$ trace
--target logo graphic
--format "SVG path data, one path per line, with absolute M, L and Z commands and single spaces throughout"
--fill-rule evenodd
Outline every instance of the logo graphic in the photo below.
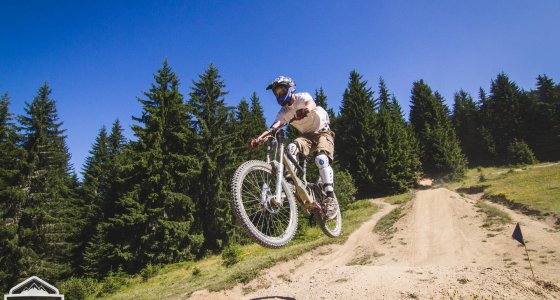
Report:
M 4 294 L 4 300 L 27 299 L 35 299 L 64 300 L 64 295 L 60 294 L 57 288 L 51 285 L 45 281 L 36 276 L 32 276 L 14 287 L 9 291 L 9 294 Z

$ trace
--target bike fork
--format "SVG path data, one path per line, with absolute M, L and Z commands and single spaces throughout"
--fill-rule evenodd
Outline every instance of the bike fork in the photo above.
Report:
M 284 145 L 282 144 L 280 145 L 279 154 L 279 158 L 278 163 L 276 167 L 277 171 L 277 177 L 276 184 L 275 197 L 274 199 L 277 205 L 282 205 L 283 203 L 281 195 L 282 191 L 283 172 L 284 172 L 283 168 L 284 168 L 283 160 L 284 152 Z

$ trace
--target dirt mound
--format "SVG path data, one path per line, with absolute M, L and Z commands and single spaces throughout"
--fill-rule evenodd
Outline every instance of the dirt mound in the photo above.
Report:
M 320 247 L 293 260 L 276 265 L 254 280 L 246 285 L 239 285 L 231 290 L 212 294 L 202 291 L 193 294 L 191 298 L 234 299 L 390 299 L 423 298 L 478 299 L 482 298 L 503 299 L 537 298 L 560 299 L 560 233 L 545 223 L 494 204 L 490 204 L 509 214 L 514 222 L 521 224 L 538 282 L 533 281 L 524 249 L 510 237 L 515 225 L 483 227 L 486 216 L 475 206 L 477 199 L 465 198 L 446 189 L 432 189 L 417 192 L 415 198 L 403 208 L 404 216 L 394 225 L 397 229 L 390 239 L 382 238 L 372 231 L 378 220 L 395 207 L 377 200 L 381 208 L 372 218 L 351 235 L 345 244 Z

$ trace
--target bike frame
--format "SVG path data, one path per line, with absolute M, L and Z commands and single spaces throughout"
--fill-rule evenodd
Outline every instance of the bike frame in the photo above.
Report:
M 273 170 L 276 170 L 276 176 L 275 199 L 279 199 L 278 204 L 283 205 L 283 200 L 281 196 L 282 190 L 282 183 L 284 179 L 284 166 L 287 166 L 286 170 L 293 180 L 296 191 L 296 197 L 306 209 L 307 208 L 313 205 L 315 201 L 314 196 L 308 193 L 306 188 L 308 183 L 305 179 L 305 168 L 301 168 L 295 158 L 285 151 L 284 140 L 285 142 L 284 129 L 278 129 L 270 138 L 267 149 L 267 156 L 266 161 L 272 165 Z M 290 166 L 289 162 L 302 171 L 304 179 L 303 181 L 296 175 L 296 171 L 292 168 Z M 274 151 L 274 159 L 271 159 L 271 155 Z

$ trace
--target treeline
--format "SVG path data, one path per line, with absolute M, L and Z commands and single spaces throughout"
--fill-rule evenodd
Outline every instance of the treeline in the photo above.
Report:
M 187 97 L 179 91 L 179 79 L 166 60 L 148 90 L 138 100 L 143 109 L 132 128 L 136 139 L 127 140 L 117 119 L 109 129 L 101 127 L 82 170 L 83 180 L 79 181 L 71 167 L 63 129 L 48 84 L 41 86 L 33 100 L 26 104 L 25 115 L 14 117 L 8 110 L 10 100 L 7 93 L 1 97 L 0 108 L 0 289 L 5 290 L 24 278 L 36 275 L 53 282 L 73 275 L 99 279 L 116 272 L 136 273 L 145 267 L 200 258 L 209 253 L 217 253 L 230 244 L 244 241 L 230 211 L 229 183 L 235 168 L 248 159 L 263 159 L 263 149 L 247 152 L 247 141 L 267 128 L 259 97 L 254 92 L 248 101 L 243 98 L 235 108 L 225 105 L 226 84 L 213 64 L 193 82 Z M 323 89 L 315 90 L 315 100 L 329 112 L 336 135 L 335 161 L 337 193 L 344 204 L 352 200 L 356 189 L 361 196 L 402 192 L 413 186 L 420 175 L 449 179 L 461 178 L 468 164 L 477 165 L 527 163 L 538 160 L 558 160 L 560 156 L 560 86 L 545 76 L 538 76 L 536 90 L 526 92 L 519 88 L 502 73 L 493 81 L 488 95 L 481 89 L 478 103 L 464 91 L 457 92 L 452 113 L 442 97 L 421 80 L 413 83 L 409 121 L 406 121 L 398 102 L 380 78 L 376 94 L 357 71 L 351 71 L 338 116 L 329 107 Z M 309 177 L 317 176 L 310 163 Z

